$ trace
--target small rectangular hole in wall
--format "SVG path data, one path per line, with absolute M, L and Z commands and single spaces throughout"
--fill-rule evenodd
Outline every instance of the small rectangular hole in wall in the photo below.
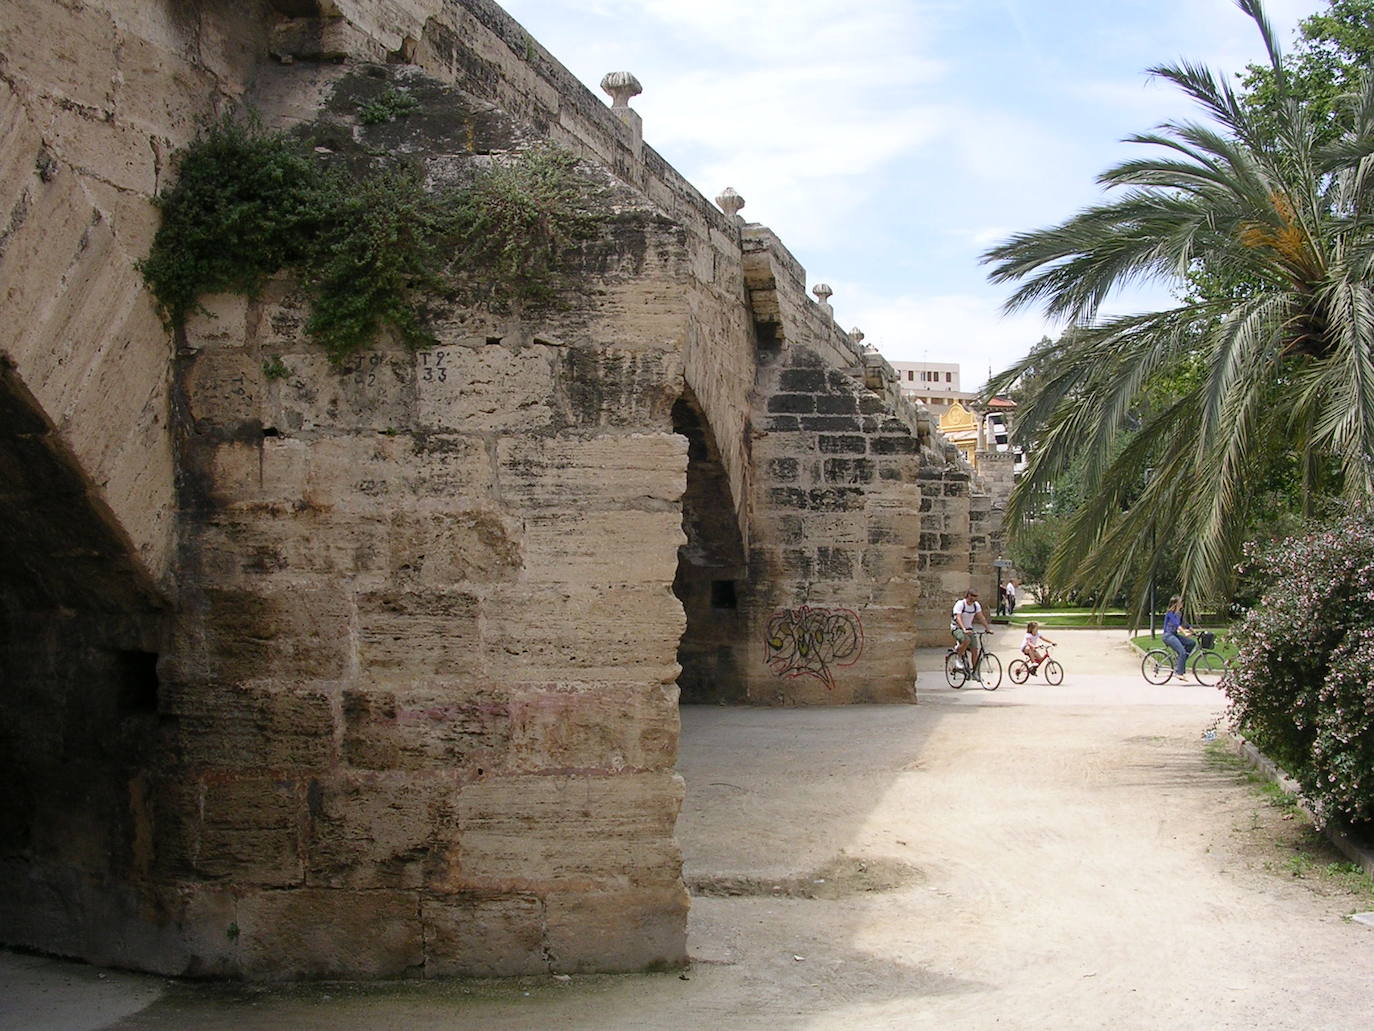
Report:
M 485 338 L 488 345 L 497 345 L 502 343 L 503 337 L 499 336 L 489 336 Z
M 755 322 L 756 339 L 758 348 L 767 351 L 772 351 L 780 349 L 781 343 L 777 324 L 769 322 Z
M 716 580 L 711 583 L 711 607 L 715 609 L 733 610 L 737 608 L 737 598 L 735 581 L 730 580 Z
M 159 685 L 157 670 L 158 654 L 131 650 L 117 652 L 115 658 L 119 710 L 122 715 L 154 714 L 158 711 Z

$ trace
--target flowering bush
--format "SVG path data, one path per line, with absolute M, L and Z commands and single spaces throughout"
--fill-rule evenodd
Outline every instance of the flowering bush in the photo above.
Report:
M 1270 585 L 1234 631 L 1239 653 L 1232 674 L 1224 681 L 1233 725 L 1295 778 L 1320 820 L 1340 818 L 1367 832 L 1374 830 L 1374 534 L 1368 512 L 1345 516 L 1320 530 L 1247 549 L 1245 573 Z

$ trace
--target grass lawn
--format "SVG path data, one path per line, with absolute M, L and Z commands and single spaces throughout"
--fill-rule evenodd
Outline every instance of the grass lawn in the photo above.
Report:
M 1034 605 L 1022 605 L 1017 607 L 1015 614 L 1007 618 L 1011 624 L 1023 626 L 1032 620 L 1040 622 L 1047 630 L 1059 627 L 1106 627 L 1125 628 L 1130 625 L 1123 610 L 1106 610 L 1100 614 L 1087 607 L 1044 608 Z
M 1100 613 L 1085 607 L 1042 608 L 1034 605 L 1018 606 L 1014 616 L 1007 617 L 1010 624 L 1022 626 L 1033 620 L 1040 622 L 1045 629 L 1081 627 L 1095 627 L 1129 629 L 1132 625 L 1124 610 L 1110 609 Z M 1216 650 L 1228 661 L 1236 655 L 1236 648 L 1225 639 L 1223 632 L 1210 624 L 1202 629 L 1210 629 L 1217 634 Z M 1132 642 L 1144 650 L 1164 646 L 1159 632 L 1152 636 L 1148 633 L 1133 637 Z M 1162 626 L 1162 614 L 1157 619 L 1156 626 Z

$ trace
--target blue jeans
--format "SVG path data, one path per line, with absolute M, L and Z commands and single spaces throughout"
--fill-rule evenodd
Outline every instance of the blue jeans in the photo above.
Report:
M 1184 675 L 1187 657 L 1195 647 L 1196 642 L 1192 638 L 1182 635 L 1170 633 L 1163 636 L 1164 644 L 1177 654 L 1177 660 L 1175 672 L 1180 676 Z

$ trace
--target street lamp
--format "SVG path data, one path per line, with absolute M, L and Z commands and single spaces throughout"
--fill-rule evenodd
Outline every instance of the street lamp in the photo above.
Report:
M 1151 545 L 1149 559 L 1149 588 L 1148 595 L 1149 601 L 1150 633 L 1152 640 L 1155 634 L 1155 621 L 1156 607 L 1155 584 L 1156 536 L 1156 525 L 1152 517 L 1151 524 Z M 1147 489 L 1155 471 L 1153 467 L 1147 467 L 1144 471 L 1144 478 Z

